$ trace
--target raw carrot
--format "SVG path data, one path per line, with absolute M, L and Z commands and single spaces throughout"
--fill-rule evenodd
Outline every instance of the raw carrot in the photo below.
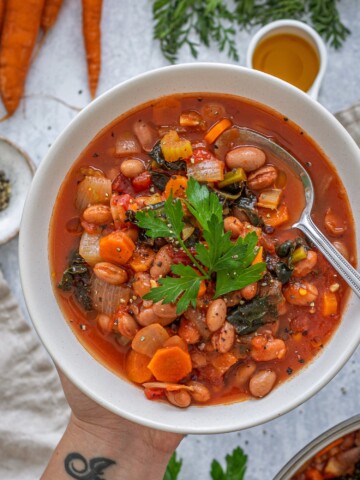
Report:
M 125 232 L 121 231 L 115 231 L 106 236 L 101 238 L 99 244 L 99 248 L 100 256 L 106 261 L 122 265 L 126 264 L 133 254 L 135 249 L 135 244 L 131 239 Z
M 126 358 L 126 367 L 125 365 L 127 375 L 130 380 L 136 383 L 142 383 L 150 381 L 152 377 L 152 372 L 148 368 L 149 360 L 148 356 L 137 352 L 133 350 L 130 350 Z
M 192 368 L 191 358 L 190 355 L 178 346 L 173 347 L 161 348 L 156 351 L 156 352 L 148 365 L 149 370 L 151 371 L 157 380 L 165 382 L 177 382 L 183 378 L 191 372 Z
M 338 308 L 338 303 L 337 299 L 336 294 L 330 291 L 325 291 L 323 295 L 322 312 L 324 316 L 336 315 Z
M 210 128 L 210 129 L 206 134 L 204 138 L 205 141 L 211 144 L 214 143 L 217 138 L 226 130 L 232 125 L 231 121 L 227 118 L 223 118 L 223 119 Z
M 5 12 L 6 0 L 0 0 L 0 33 L 3 25 L 3 23 Z
M 0 90 L 4 105 L 9 115 L 12 115 L 16 110 L 23 94 L 25 82 L 33 51 L 39 31 L 42 11 L 44 4 L 44 0 L 8 0 L 6 5 L 3 30 L 1 35 L 0 58 Z
M 55 23 L 64 0 L 45 0 L 45 3 L 41 19 L 41 26 L 45 34 L 52 28 Z
M 185 198 L 186 194 L 187 182 L 187 178 L 181 175 L 172 175 L 166 185 L 165 189 L 164 194 L 166 198 L 169 198 L 171 193 L 173 198 Z
M 102 6 L 102 0 L 82 0 L 83 14 L 83 33 L 86 53 L 88 70 L 88 78 L 91 97 L 95 97 L 97 87 L 101 68 L 101 30 L 100 26 Z

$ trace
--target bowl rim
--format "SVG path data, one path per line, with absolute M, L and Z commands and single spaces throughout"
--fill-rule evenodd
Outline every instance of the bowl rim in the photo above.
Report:
M 349 358 L 360 341 L 360 330 L 348 340 L 347 349 L 339 353 L 335 360 L 331 357 L 331 368 L 327 367 L 321 377 L 307 385 L 302 378 L 302 388 L 299 395 L 292 395 L 294 382 L 305 370 L 286 381 L 288 388 L 286 394 L 278 393 L 285 388 L 281 384 L 271 395 L 260 400 L 250 400 L 246 402 L 203 407 L 192 406 L 185 411 L 170 407 L 158 402 L 145 402 L 158 405 L 145 406 L 146 413 L 138 411 L 132 401 L 136 403 L 137 399 L 129 388 L 124 387 L 128 396 L 126 409 L 119 402 L 126 401 L 116 397 L 117 385 L 114 385 L 114 391 L 98 393 L 95 382 L 113 381 L 114 375 L 94 359 L 82 346 L 63 319 L 63 326 L 57 325 L 64 337 L 72 344 L 76 343 L 75 352 L 70 349 L 64 354 L 65 346 L 59 344 L 58 338 L 54 339 L 55 334 L 43 329 L 41 317 L 51 312 L 50 308 L 45 312 L 42 304 L 50 305 L 62 316 L 54 299 L 44 298 L 44 294 L 33 288 L 35 284 L 45 282 L 48 288 L 51 273 L 47 267 L 48 279 L 43 279 L 38 272 L 36 264 L 46 253 L 30 255 L 26 245 L 39 239 L 32 224 L 39 203 L 42 199 L 41 187 L 47 172 L 54 168 L 54 160 L 71 140 L 77 131 L 105 107 L 110 108 L 117 96 L 122 96 L 128 90 L 134 93 L 142 86 L 144 81 L 153 82 L 165 77 L 170 80 L 181 74 L 184 82 L 188 75 L 200 75 L 194 83 L 203 81 L 202 75 L 217 75 L 226 73 L 231 88 L 236 75 L 249 82 L 269 82 L 273 89 L 285 96 L 284 106 L 288 98 L 301 99 L 305 109 L 312 108 L 324 119 L 338 131 L 338 135 L 348 146 L 352 153 L 358 157 L 360 166 L 360 151 L 351 137 L 336 119 L 322 106 L 309 98 L 307 94 L 281 80 L 261 72 L 228 64 L 206 63 L 190 63 L 156 69 L 139 75 L 113 87 L 88 105 L 74 118 L 56 140 L 39 166 L 27 197 L 21 224 L 19 243 L 19 255 L 21 282 L 27 307 L 34 326 L 45 347 L 61 370 L 87 395 L 101 405 L 117 414 L 130 420 L 153 428 L 180 433 L 223 433 L 250 427 L 267 422 L 291 410 L 312 396 L 332 379 Z M 326 362 L 327 354 L 332 339 L 328 343 L 327 348 L 305 369 L 313 371 L 312 364 Z M 90 362 L 94 373 L 80 372 L 80 361 Z M 220 93 L 224 87 L 215 89 L 203 89 L 204 92 Z M 240 421 L 236 415 L 242 407 L 245 413 Z M 179 93 L 196 92 L 195 87 L 190 90 L 175 90 Z M 78 155 L 74 155 L 66 170 L 67 172 Z M 162 95 L 171 95 L 168 85 Z M 123 379 L 116 377 L 122 385 L 129 385 Z M 148 100 L 161 97 L 148 94 Z M 259 416 L 260 405 L 266 406 Z M 89 142 L 85 142 L 80 151 L 87 146 Z M 104 124 L 109 125 L 116 117 Z M 139 391 L 131 384 L 133 391 Z M 242 93 L 232 92 L 236 96 Z M 227 418 L 231 412 L 232 419 Z M 66 334 L 64 327 L 69 328 Z
M 330 428 L 315 438 L 308 444 L 301 449 L 295 456 L 291 458 L 281 470 L 277 474 L 273 480 L 291 480 L 292 476 L 320 450 L 339 438 L 360 428 L 360 414 L 358 414 L 341 422 Z

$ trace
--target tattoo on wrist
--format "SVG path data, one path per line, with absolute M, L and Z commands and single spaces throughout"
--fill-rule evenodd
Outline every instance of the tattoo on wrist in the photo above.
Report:
M 93 458 L 88 461 L 80 454 L 75 452 L 71 452 L 65 459 L 65 470 L 69 475 L 77 480 L 105 480 L 105 478 L 100 476 L 104 474 L 104 470 L 116 462 L 108 458 L 100 457 Z

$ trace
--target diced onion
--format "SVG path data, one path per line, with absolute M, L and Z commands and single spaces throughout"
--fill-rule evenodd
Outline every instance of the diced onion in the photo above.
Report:
M 91 176 L 86 176 L 78 185 L 76 195 L 75 205 L 78 210 L 83 210 L 92 204 L 102 203 L 103 204 L 108 204 L 110 200 L 111 194 L 111 181 L 105 177 Z
M 99 246 L 100 234 L 93 234 L 91 235 L 85 232 L 84 232 L 80 240 L 79 253 L 89 265 L 93 266 L 97 263 L 102 261 L 99 251 Z
M 130 291 L 129 287 L 118 286 L 116 285 L 112 285 L 94 276 L 91 285 L 91 294 L 94 308 L 98 311 L 105 314 L 110 315 L 112 314 L 120 307 L 127 305 L 130 297 Z
M 131 132 L 125 132 L 116 139 L 115 150 L 115 156 L 121 157 L 126 156 L 133 155 L 137 154 L 141 152 L 141 147 L 135 135 Z
M 281 189 L 270 189 L 262 192 L 259 197 L 257 204 L 260 207 L 266 208 L 274 210 L 278 208 L 281 198 L 283 193 Z
M 188 178 L 192 177 L 196 180 L 200 182 L 215 182 L 222 181 L 224 177 L 224 162 L 218 160 L 214 160 L 205 160 L 199 163 L 192 164 L 188 164 L 187 171 Z
M 135 134 L 140 143 L 143 150 L 147 152 L 151 151 L 159 138 L 158 134 L 154 128 L 147 123 L 140 119 L 134 123 L 133 128 Z

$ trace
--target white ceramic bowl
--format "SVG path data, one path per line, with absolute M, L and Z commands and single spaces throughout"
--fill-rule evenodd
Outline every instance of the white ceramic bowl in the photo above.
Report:
M 53 294 L 48 263 L 48 231 L 51 214 L 58 190 L 72 163 L 100 130 L 121 114 L 138 105 L 161 96 L 178 92 L 215 92 L 239 95 L 265 104 L 293 120 L 312 136 L 325 153 L 335 164 L 349 194 L 355 218 L 360 218 L 360 190 L 357 185 L 360 174 L 360 151 L 346 131 L 329 112 L 303 92 L 280 80 L 257 71 L 229 65 L 211 64 L 185 64 L 157 70 L 141 75 L 115 87 L 94 101 L 75 118 L 53 145 L 39 167 L 32 184 L 23 215 L 20 237 L 20 262 L 22 283 L 27 305 L 35 327 L 45 346 L 57 364 L 79 388 L 103 406 L 133 421 L 163 430 L 198 434 L 234 431 L 259 424 L 281 415 L 297 406 L 313 395 L 335 375 L 348 359 L 358 344 L 360 337 L 360 316 L 359 301 L 352 295 L 345 315 L 335 335 L 318 358 L 296 376 L 276 389 L 264 399 L 226 405 L 177 409 L 170 405 L 146 400 L 142 391 L 113 374 L 88 354 L 75 337 L 64 318 Z
M 312 85 L 307 92 L 310 96 L 316 100 L 318 95 L 321 84 L 326 70 L 327 62 L 327 50 L 324 42 L 318 33 L 310 26 L 301 21 L 284 19 L 275 21 L 268 24 L 258 30 L 251 40 L 248 47 L 246 59 L 246 66 L 253 69 L 253 55 L 258 44 L 265 39 L 278 34 L 291 34 L 296 35 L 308 41 L 315 49 L 319 58 L 319 71 Z

